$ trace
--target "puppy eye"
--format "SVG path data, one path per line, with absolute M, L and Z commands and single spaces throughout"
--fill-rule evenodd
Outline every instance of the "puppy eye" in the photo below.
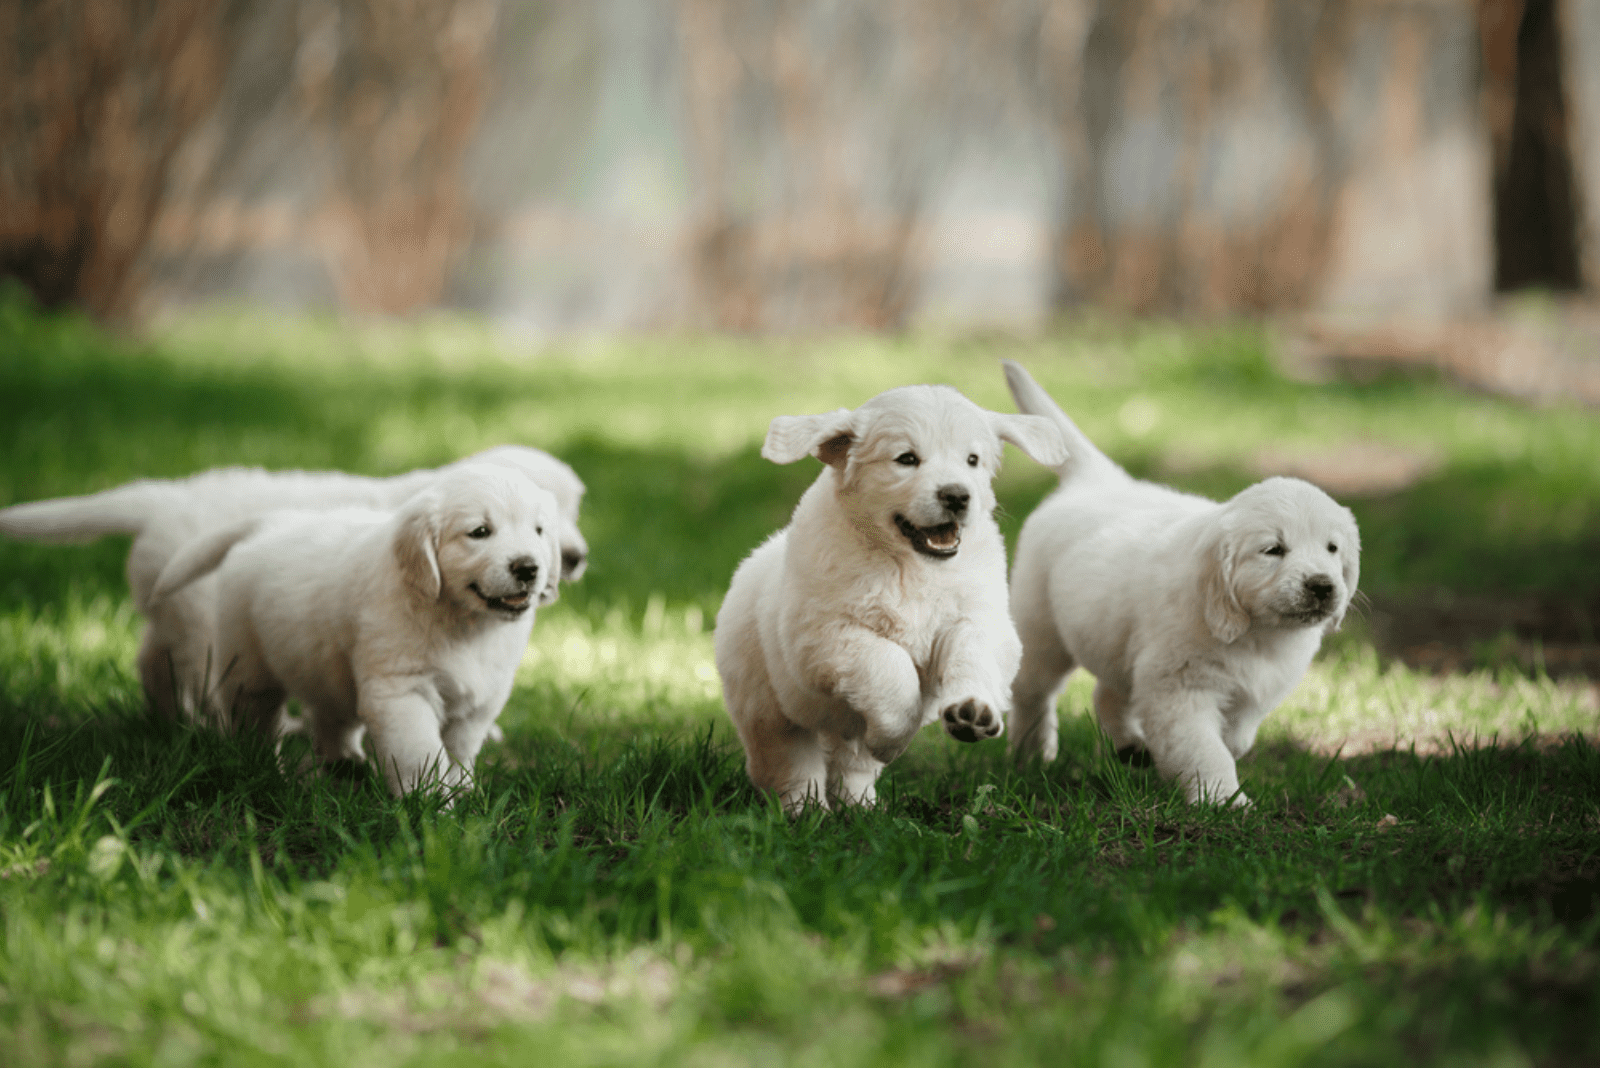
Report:
M 536 526 L 536 534 L 542 535 L 543 531 L 542 526 Z
M 1327 549 L 1329 553 L 1337 553 L 1338 549 L 1337 545 L 1331 542 L 1327 544 Z
M 980 461 L 979 456 L 975 453 L 968 455 L 967 461 L 969 466 L 973 467 L 977 467 Z
M 1285 546 L 1280 543 L 1271 546 L 1263 550 L 1264 555 L 1279 557 L 1285 555 L 1286 550 Z
M 488 525 L 480 525 L 467 533 L 469 538 L 481 540 L 490 537 L 493 532 Z
M 917 466 L 920 462 L 919 458 L 915 452 L 908 451 L 899 455 L 895 459 L 895 463 L 905 466 Z

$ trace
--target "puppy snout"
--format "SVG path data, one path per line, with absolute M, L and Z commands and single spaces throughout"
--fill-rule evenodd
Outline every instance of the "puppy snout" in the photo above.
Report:
M 1320 604 L 1325 604 L 1333 599 L 1335 592 L 1335 587 L 1331 579 L 1324 575 L 1315 575 L 1305 579 L 1304 586 L 1306 594 Z
M 516 580 L 525 585 L 532 584 L 538 577 L 540 569 L 536 561 L 532 557 L 525 556 L 516 558 L 509 562 L 509 569 Z
M 938 488 L 936 495 L 941 504 L 953 515 L 960 516 L 966 511 L 970 500 L 970 492 L 966 487 L 959 484 L 948 484 Z

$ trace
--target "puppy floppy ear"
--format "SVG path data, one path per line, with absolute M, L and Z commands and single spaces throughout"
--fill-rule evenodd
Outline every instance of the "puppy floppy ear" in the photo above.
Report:
M 1324 635 L 1335 633 L 1339 629 L 1356 596 L 1360 569 L 1360 543 L 1359 532 L 1353 513 L 1348 509 L 1341 509 L 1348 525 L 1340 544 L 1341 569 L 1346 591 L 1346 600 L 1340 611 L 1329 620 L 1324 629 Z
M 853 412 L 848 409 L 839 409 L 834 412 L 808 416 L 781 416 L 773 419 L 761 451 L 762 456 L 772 462 L 786 464 L 794 462 L 807 455 L 813 455 L 830 466 L 842 465 L 855 438 L 853 427 Z
M 991 427 L 999 438 L 1016 446 L 1037 462 L 1048 467 L 1058 467 L 1065 463 L 1069 454 L 1063 435 L 1055 423 L 1047 417 L 1027 414 L 1007 414 L 990 412 Z
M 559 599 L 563 568 L 563 558 L 557 523 L 549 521 L 545 523 L 545 539 L 548 552 L 548 563 L 544 569 L 545 580 L 538 594 L 537 605 L 541 607 L 548 605 Z
M 431 493 L 415 498 L 405 506 L 399 515 L 392 546 L 402 576 L 406 583 L 429 600 L 436 600 L 442 595 L 442 580 L 437 559 L 439 532 L 435 518 L 435 500 Z
M 1202 549 L 1200 587 L 1205 623 L 1216 639 L 1225 644 L 1230 644 L 1242 636 L 1250 626 L 1250 616 L 1240 603 L 1235 590 L 1234 579 L 1236 550 L 1235 539 L 1224 529 Z

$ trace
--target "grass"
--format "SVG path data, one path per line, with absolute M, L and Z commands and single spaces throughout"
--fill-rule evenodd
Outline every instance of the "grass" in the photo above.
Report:
M 589 483 L 590 574 L 540 617 L 503 722 L 507 738 L 480 761 L 480 787 L 447 812 L 435 796 L 390 800 L 375 780 L 288 777 L 263 744 L 158 722 L 145 712 L 131 664 L 139 626 L 120 577 L 125 541 L 66 548 L 0 544 L 0 1052 L 4 1065 L 61 1064 L 1139 1064 L 1585 1064 L 1600 1058 L 1600 768 L 1593 687 L 1494 665 L 1435 678 L 1379 656 L 1360 620 L 1338 637 L 1268 725 L 1241 775 L 1257 806 L 1246 813 L 1186 808 L 1163 783 L 1109 755 L 1089 717 L 1088 680 L 1076 679 L 1062 702 L 1062 757 L 1051 767 L 1012 768 L 999 745 L 958 746 L 930 730 L 885 776 L 878 808 L 788 820 L 747 785 L 711 665 L 710 622 L 736 561 L 785 518 L 816 466 L 773 467 L 755 451 L 771 416 L 851 405 L 897 382 L 949 381 L 990 407 L 1007 407 L 996 359 L 1019 358 L 1129 467 L 1217 495 L 1238 489 L 1273 452 L 1333 453 L 1352 440 L 1427 453 L 1432 472 L 1398 493 L 1354 500 L 1366 544 L 1362 584 L 1378 602 L 1443 591 L 1600 604 L 1593 554 L 1600 537 L 1600 423 L 1582 410 L 1530 410 L 1419 380 L 1311 387 L 1278 376 L 1257 329 L 1080 323 L 1046 340 L 634 338 L 536 348 L 459 321 L 357 326 L 238 313 L 181 319 L 134 342 L 0 298 L 0 504 L 233 462 L 394 472 L 512 439 L 564 455 Z M 1008 534 L 1050 487 L 1050 477 L 1013 452 L 998 487 Z

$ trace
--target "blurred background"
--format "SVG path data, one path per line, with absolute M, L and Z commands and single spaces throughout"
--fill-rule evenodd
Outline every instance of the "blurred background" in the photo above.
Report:
M 854 403 L 899 381 L 944 380 L 1004 408 L 996 357 L 1020 358 L 1130 471 L 1219 496 L 1270 473 L 1310 477 L 1356 509 L 1369 545 L 1363 578 L 1379 647 L 1426 666 L 1515 662 L 1600 676 L 1600 302 L 1600 4 L 1592 0 L 264 0 L 5 0 L 0 3 L 0 456 L 0 500 L 25 500 L 228 463 L 402 471 L 508 439 L 536 443 L 570 457 L 590 484 L 597 565 L 573 603 L 691 603 L 709 619 L 739 555 L 782 521 L 809 472 L 775 471 L 754 452 L 771 415 Z M 641 558 L 632 503 L 649 494 L 683 511 L 683 538 Z M 1049 489 L 1046 473 L 1018 464 L 1001 491 L 1010 524 Z M 702 541 L 720 501 L 764 508 L 712 553 Z M 25 586 L 51 556 L 28 557 L 0 575 Z
M 690 326 L 755 332 L 943 325 L 1032 329 L 1084 304 L 1135 313 L 1297 313 L 1307 349 L 1327 348 L 1326 334 L 1405 320 L 1413 332 L 1346 340 L 1357 356 L 1441 347 L 1429 325 L 1481 318 L 1505 291 L 1585 292 L 1600 284 L 1600 186 L 1600 6 L 1583 0 L 700 0 L 592 0 L 15 0 L 0 6 L 0 268 L 49 306 L 71 303 L 112 319 L 227 297 L 283 308 L 402 314 L 435 307 L 470 309 L 539 333 Z M 1576 341 L 1537 339 L 1559 356 Z M 1452 346 L 1504 348 L 1503 337 Z

